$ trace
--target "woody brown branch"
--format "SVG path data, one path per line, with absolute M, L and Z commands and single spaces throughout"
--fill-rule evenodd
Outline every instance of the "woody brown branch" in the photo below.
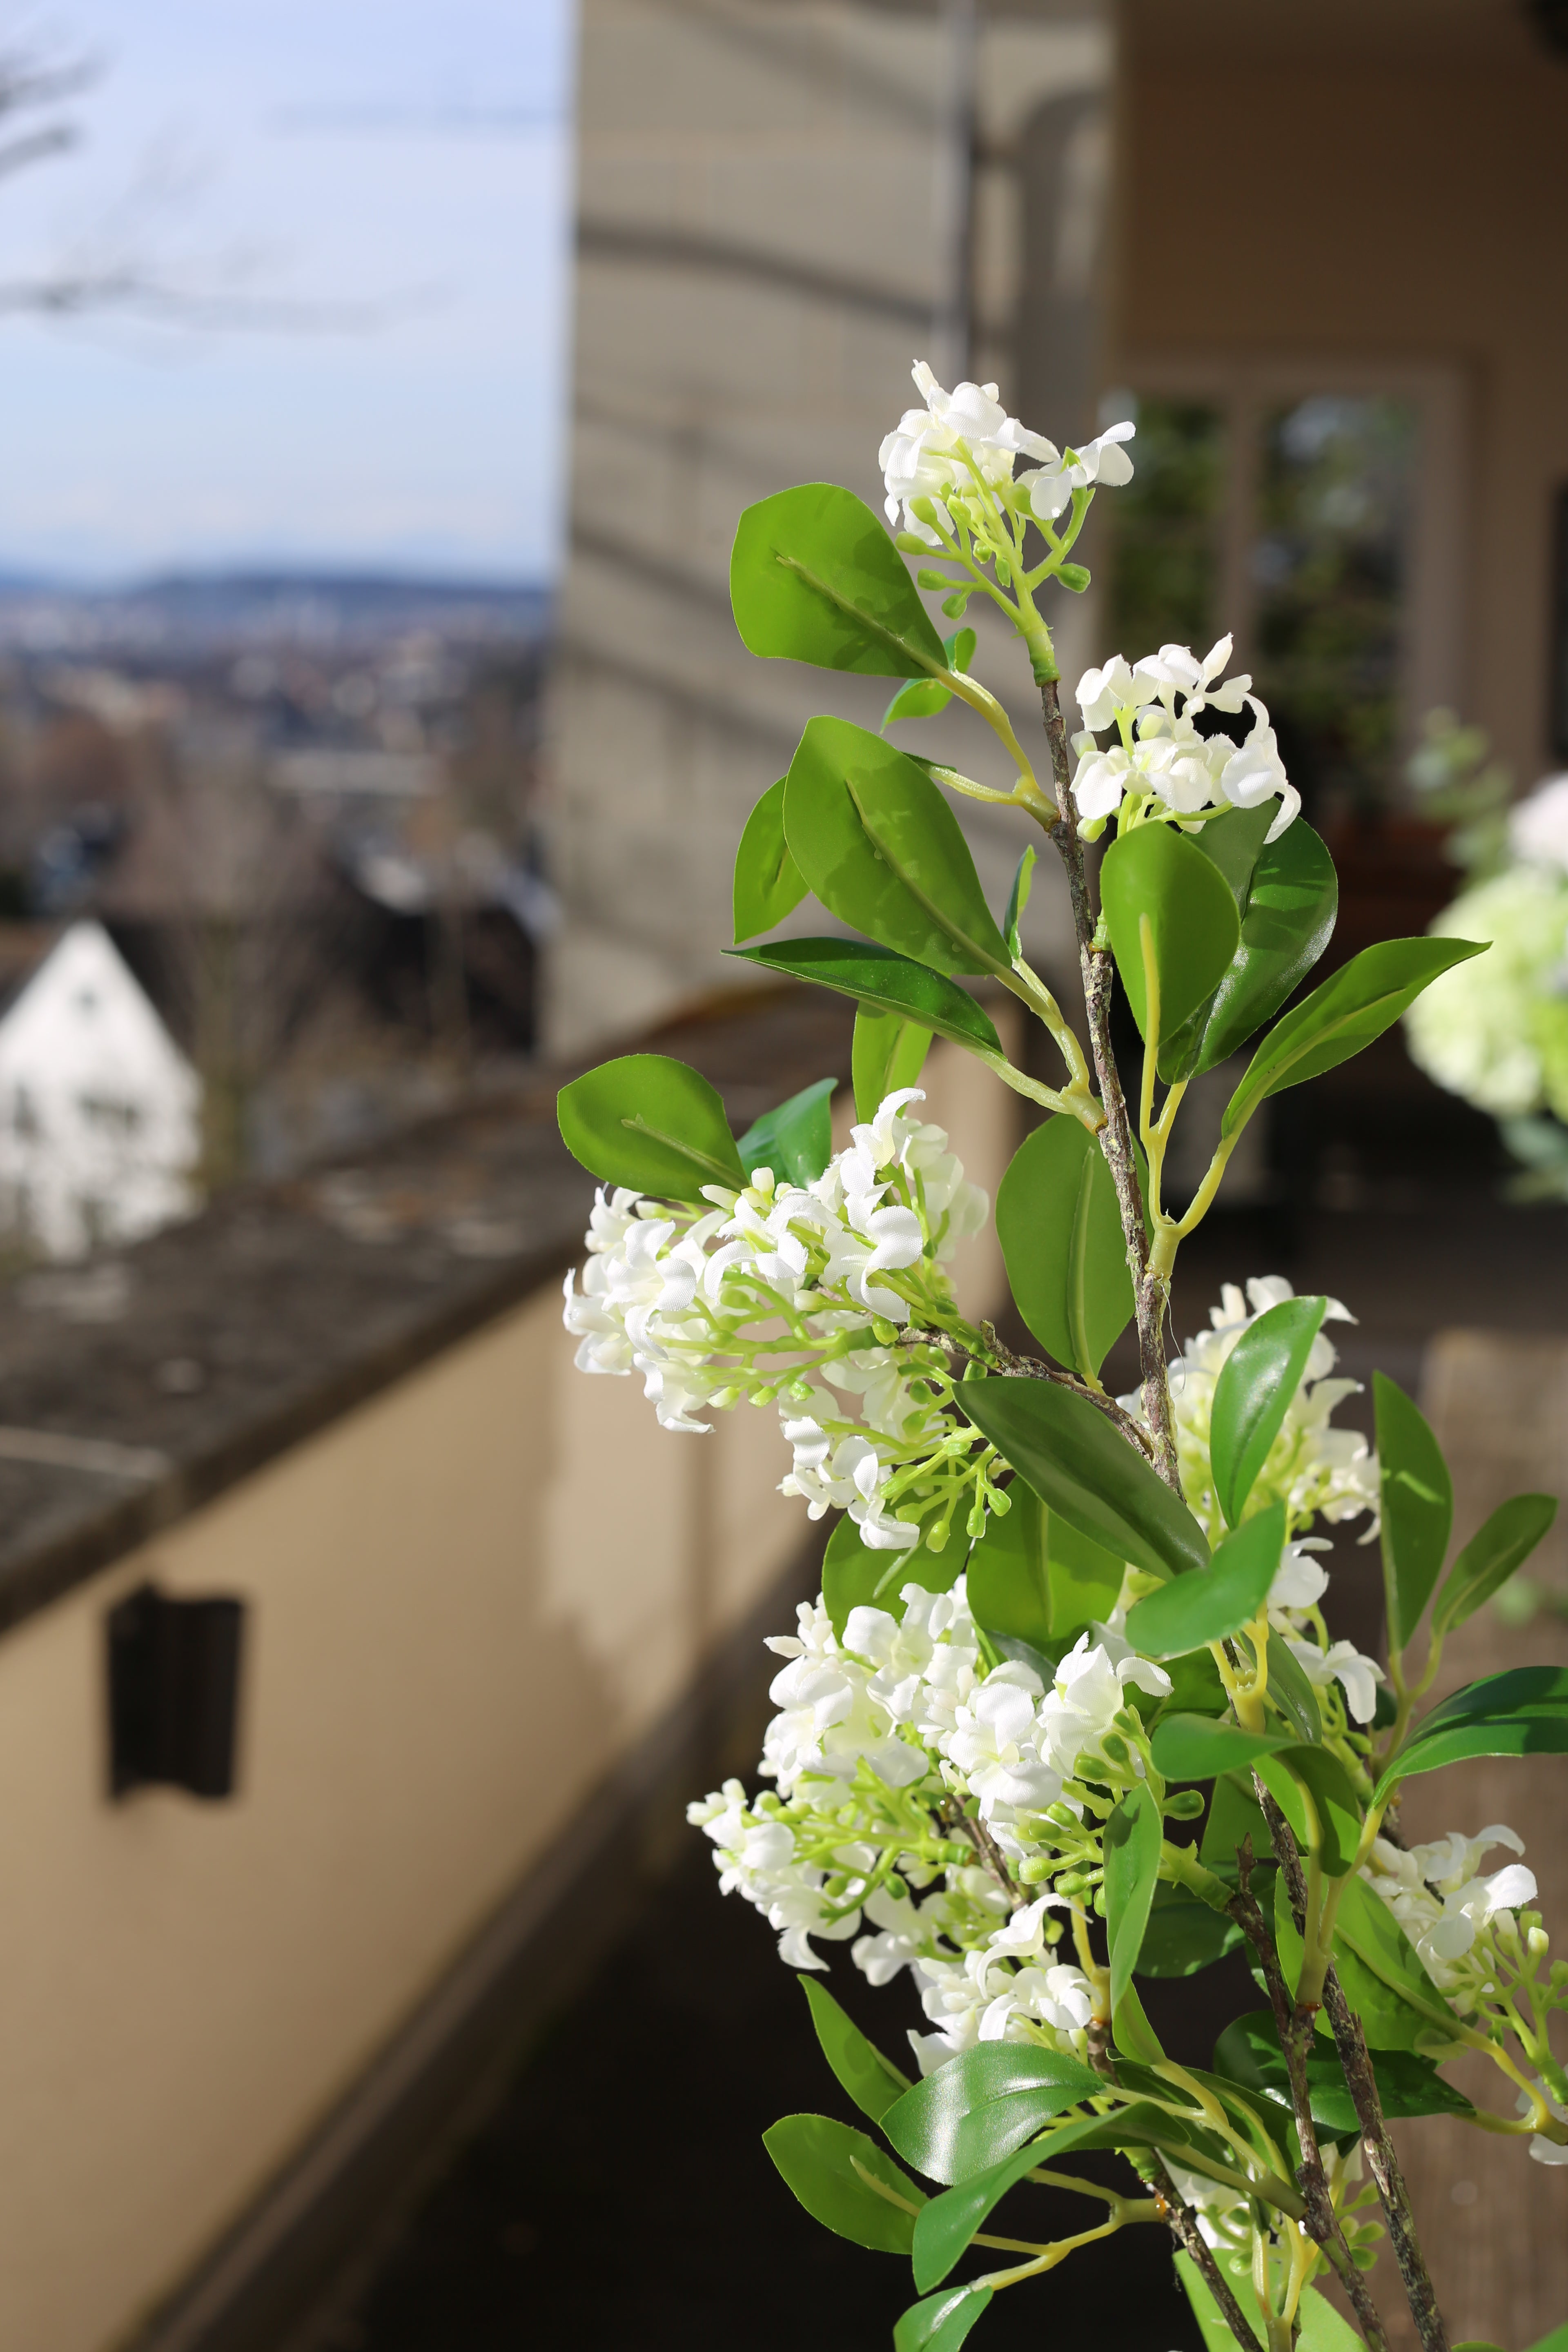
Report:
M 1173 1492 L 1181 1494 L 1165 1363 L 1165 1326 L 1169 1299 L 1169 1282 L 1152 1271 L 1129 1113 L 1114 1055 L 1109 1021 L 1115 967 L 1109 948 L 1096 944 L 1097 920 L 1088 880 L 1070 782 L 1070 770 L 1058 682 L 1041 684 L 1042 713 L 1050 751 L 1058 820 L 1050 831 L 1066 871 L 1079 950 L 1089 1039 L 1106 1121 L 1099 1139 L 1115 1186 L 1133 1287 L 1144 1409 L 1152 1436 L 1154 1466 Z

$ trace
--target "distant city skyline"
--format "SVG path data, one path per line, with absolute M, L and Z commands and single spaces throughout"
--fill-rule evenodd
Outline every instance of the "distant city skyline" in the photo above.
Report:
M 210 298 L 221 323 L 169 324 L 111 310 L 68 324 L 0 310 L 0 572 L 110 585 L 177 571 L 372 572 L 494 581 L 546 581 L 554 569 L 560 526 L 570 159 L 571 0 L 77 0 L 48 21 L 57 39 L 100 63 L 99 81 L 59 110 L 84 133 L 81 148 L 0 180 L 0 288 L 129 260 L 184 293 Z

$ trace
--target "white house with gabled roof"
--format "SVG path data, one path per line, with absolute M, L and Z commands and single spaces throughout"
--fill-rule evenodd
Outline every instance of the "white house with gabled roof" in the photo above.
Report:
M 200 1150 L 201 1082 L 100 923 L 85 919 L 73 923 L 55 943 L 0 1019 L 0 1216 L 14 1234 L 50 1257 L 70 1258 L 100 1245 L 132 1242 L 194 1211 L 198 1201 L 192 1176 Z

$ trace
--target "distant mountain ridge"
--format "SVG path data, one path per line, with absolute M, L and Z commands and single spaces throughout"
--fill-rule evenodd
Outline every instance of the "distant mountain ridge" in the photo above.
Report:
M 548 630 L 552 594 L 545 584 L 363 569 L 328 570 L 256 565 L 167 572 L 109 587 L 0 571 L 0 647 L 39 654 L 100 651 L 205 654 L 231 645 L 367 643 L 421 631 L 483 639 L 539 638 Z

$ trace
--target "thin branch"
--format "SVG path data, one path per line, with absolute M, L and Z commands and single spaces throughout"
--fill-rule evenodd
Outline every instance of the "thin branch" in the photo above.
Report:
M 1041 685 L 1042 713 L 1049 748 L 1058 816 L 1050 832 L 1066 868 L 1079 957 L 1090 1043 L 1106 1121 L 1099 1139 L 1116 1189 L 1133 1286 L 1145 1414 L 1152 1435 L 1153 1465 L 1178 1496 L 1181 1493 L 1165 1362 L 1165 1324 L 1169 1296 L 1169 1281 L 1151 1271 L 1144 1217 L 1127 1106 L 1114 1056 L 1109 1020 L 1115 966 L 1109 950 L 1096 945 L 1096 925 L 1071 788 L 1069 761 L 1057 681 Z
M 1257 2337 L 1204 2237 L 1195 2214 L 1182 2197 L 1162 2158 L 1155 2157 L 1152 2168 L 1159 2203 L 1171 2231 L 1193 2261 L 1237 2344 L 1247 2352 L 1262 2352 Z
M 937 1329 L 912 1327 L 899 1336 L 906 1345 L 935 1345 L 951 1358 L 956 1356 L 1005 1376 L 1037 1379 L 1065 1387 L 1084 1399 L 1110 1420 L 1119 1432 L 1151 1459 L 1153 1452 L 1148 1433 L 1115 1399 L 1079 1378 L 1033 1357 L 1019 1354 L 1000 1339 L 993 1324 L 984 1321 L 980 1327 L 988 1355 L 975 1356 L 954 1334 Z
M 1378 2189 L 1405 2293 L 1424 2352 L 1449 2352 L 1449 2340 L 1427 2264 L 1417 2239 L 1408 2193 L 1384 2115 L 1364 2034 L 1345 1997 L 1335 1971 L 1331 1966 L 1325 1979 L 1324 1996 L 1342 2070 L 1356 2112 L 1368 2162 Z M 1306 1883 L 1292 1832 L 1269 1791 L 1255 1773 L 1253 1785 L 1268 1824 L 1275 1854 L 1283 1872 L 1294 1919 L 1303 1934 L 1306 1913 Z
M 1333 2264 L 1372 2352 L 1388 2352 L 1387 2337 L 1364 2273 L 1355 2265 L 1330 2193 L 1311 2110 L 1307 2059 L 1315 2029 L 1312 2011 L 1293 2001 L 1280 1968 L 1276 1947 L 1250 1885 L 1254 1858 L 1249 1836 L 1238 1850 L 1239 1889 L 1226 1907 L 1258 1954 L 1289 2070 L 1296 2127 L 1302 2160 L 1296 2175 L 1307 2200 L 1306 2231 Z

